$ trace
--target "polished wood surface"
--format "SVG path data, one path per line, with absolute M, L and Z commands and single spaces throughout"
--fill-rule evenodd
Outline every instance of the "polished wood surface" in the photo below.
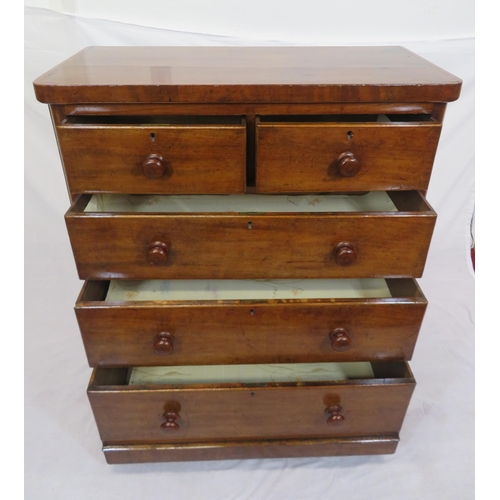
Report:
M 351 335 L 349 330 L 345 328 L 336 328 L 329 333 L 330 338 L 332 341 L 331 345 L 332 349 L 338 352 L 344 352 L 350 349 L 352 344 Z
M 104 302 L 109 283 L 105 281 L 87 281 L 84 286 L 75 307 L 77 317 L 90 366 L 140 366 L 310 362 L 411 359 L 427 303 L 415 281 L 410 279 L 387 279 L 392 298 L 364 299 L 237 301 L 176 302 L 156 301 Z M 157 345 L 163 337 L 163 345 Z
M 331 406 L 325 409 L 325 413 L 330 416 L 327 419 L 327 424 L 332 425 L 338 427 L 347 423 L 343 414 L 342 415 L 343 409 L 340 405 L 334 405 L 336 406 Z
M 146 259 L 148 263 L 153 266 L 162 266 L 166 264 L 168 260 L 169 244 L 163 241 L 155 240 L 150 243 L 147 254 Z
M 338 265 L 342 267 L 346 267 L 351 266 L 356 262 L 357 257 L 356 252 L 354 247 L 351 243 L 347 242 L 342 242 L 337 245 L 334 251 L 335 260 Z
M 88 395 L 102 440 L 110 444 L 180 442 L 196 442 L 201 440 L 287 438 L 358 436 L 399 432 L 416 382 L 404 363 L 394 363 L 402 373 L 397 377 L 389 379 L 390 369 L 382 378 L 327 382 L 319 382 L 253 384 L 178 385 L 174 386 L 150 384 L 144 386 L 114 385 L 110 386 L 100 384 L 101 371 L 112 370 L 123 373 L 122 369 L 109 369 L 97 368 L 88 388 Z M 340 406 L 343 419 L 343 425 L 332 425 L 327 422 L 331 414 L 324 411 L 333 406 Z M 164 433 L 164 421 L 171 421 L 179 426 L 174 432 Z M 179 418 L 174 420 L 164 414 L 176 412 Z
M 395 452 L 400 437 L 397 433 L 377 434 L 373 436 L 311 439 L 263 440 L 254 440 L 244 441 L 238 440 L 195 443 L 180 443 L 158 444 L 110 445 L 104 443 L 103 450 L 108 464 L 117 464 L 182 461 L 244 459 L 281 458 L 335 456 L 391 454 Z
M 461 87 L 461 80 L 402 47 L 88 47 L 38 78 L 34 83 L 37 99 L 46 103 L 143 103 L 276 102 L 449 102 L 458 98 Z
M 400 193 L 393 197 L 404 212 L 323 213 L 319 214 L 297 213 L 236 215 L 219 213 L 173 214 L 147 213 L 87 213 L 79 211 L 88 197 L 82 196 L 66 215 L 66 222 L 80 279 L 225 279 L 322 278 L 421 277 L 436 217 L 435 213 L 418 192 Z M 168 259 L 162 255 L 158 265 L 150 265 L 151 241 L 156 241 L 168 246 Z
M 347 151 L 339 155 L 339 156 L 335 162 L 336 167 L 339 175 L 343 177 L 349 178 L 353 177 L 358 174 L 361 166 L 361 163 L 358 157 L 354 153 Z M 350 130 L 347 134 L 347 138 L 352 138 L 353 134 Z
M 165 433 L 169 433 L 178 431 L 180 429 L 178 421 L 181 419 L 178 413 L 174 411 L 169 411 L 164 413 L 163 413 L 162 417 L 165 421 L 160 425 L 161 430 Z
M 294 122 L 289 122 L 260 122 L 257 126 L 257 151 L 256 156 L 257 192 L 267 193 L 276 192 L 332 192 L 398 189 L 407 190 L 425 190 L 428 186 L 441 129 L 441 124 L 425 121 L 419 123 L 409 122 L 377 123 L 326 123 L 322 121 Z
M 174 344 L 175 338 L 171 333 L 167 332 L 162 332 L 154 336 L 153 351 L 157 356 L 166 356 L 171 354 L 174 348 Z
M 245 120 L 247 141 L 246 148 L 246 192 L 255 192 L 256 176 L 255 160 L 256 154 L 256 117 L 267 115 L 287 117 L 300 115 L 303 119 L 316 117 L 324 120 L 325 116 L 336 115 L 342 122 L 349 115 L 359 123 L 361 117 L 372 120 L 379 115 L 388 115 L 394 121 L 413 121 L 426 118 L 436 124 L 442 123 L 446 103 L 390 103 L 309 103 L 305 104 L 289 103 L 217 103 L 201 104 L 197 103 L 177 104 L 104 104 L 80 105 L 50 105 L 51 113 L 56 127 L 71 123 L 75 124 L 80 122 L 91 123 L 101 120 L 108 123 L 116 121 L 132 121 L 145 120 L 151 122 L 157 122 L 163 120 L 179 120 L 182 116 L 185 122 L 202 122 L 206 124 L 208 119 L 228 120 L 232 117 L 233 121 L 237 118 Z M 156 183 L 154 193 L 170 192 L 163 189 L 164 184 Z M 394 189 L 394 185 L 382 181 L 378 188 Z M 73 201 L 81 191 L 70 191 L 70 197 Z M 129 189 L 136 189 L 135 185 L 129 185 Z M 342 190 L 342 186 L 337 183 L 337 189 Z M 386 166 L 381 166 L 382 170 L 386 172 Z M 166 172 L 171 173 L 166 164 Z M 404 185 L 400 184 L 398 189 Z
M 436 121 L 442 121 L 443 116 L 437 112 L 447 105 L 442 103 L 420 102 L 346 103 L 276 103 L 270 102 L 248 103 L 192 103 L 180 104 L 176 103 L 162 104 L 132 104 L 116 104 L 97 103 L 93 104 L 51 105 L 50 109 L 58 109 L 62 117 L 68 118 L 72 117 L 121 116 L 129 117 L 134 116 L 166 116 L 170 115 L 181 116 L 210 116 L 221 115 L 225 116 L 266 115 L 307 115 L 334 114 L 338 115 L 353 114 L 431 114 Z
M 427 302 L 413 278 L 422 275 L 436 215 L 425 199 L 447 103 L 459 98 L 462 81 L 402 47 L 88 47 L 34 81 L 36 97 L 49 105 L 72 204 L 65 218 L 80 278 L 87 279 L 75 308 L 89 364 L 95 368 L 88 391 L 108 463 L 116 463 L 394 453 L 399 439 L 398 433 L 416 382 L 405 362 L 412 356 Z M 256 278 L 301 278 L 386 277 L 392 298 L 354 299 L 106 302 L 109 279 Z M 155 194 L 304 193 L 350 193 L 386 189 L 399 212 L 298 214 L 254 213 L 84 213 L 91 193 Z M 375 380 L 296 384 L 168 386 L 127 386 L 131 366 L 157 366 L 348 361 L 371 360 Z
M 154 154 L 149 154 L 142 164 L 142 171 L 145 177 L 151 180 L 158 179 L 162 177 L 167 173 L 167 175 L 171 175 L 170 169 L 167 169 L 167 164 L 164 158 L 160 155 Z
M 57 126 L 56 130 L 69 188 L 71 193 L 94 192 L 112 192 L 134 194 L 168 193 L 172 194 L 243 193 L 245 188 L 246 128 L 240 120 L 239 124 L 216 124 L 212 125 L 182 124 L 128 125 L 90 124 L 71 124 Z

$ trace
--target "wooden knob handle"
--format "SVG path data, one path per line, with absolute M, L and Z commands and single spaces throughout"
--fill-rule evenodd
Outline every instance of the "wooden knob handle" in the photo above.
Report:
M 156 335 L 154 341 L 153 350 L 157 355 L 162 356 L 166 356 L 172 353 L 173 349 L 173 345 L 175 338 L 171 333 L 167 332 L 163 332 Z
M 165 163 L 164 159 L 160 156 L 155 154 L 151 154 L 142 162 L 142 170 L 145 177 L 152 180 L 157 179 L 163 176 L 165 172 Z
M 337 164 L 338 170 L 341 176 L 347 178 L 354 177 L 359 171 L 361 166 L 359 160 L 355 157 L 353 153 L 349 152 L 344 152 L 339 156 L 337 160 Z
M 166 432 L 174 431 L 179 429 L 179 424 L 176 422 L 181 419 L 180 418 L 179 414 L 177 412 L 169 411 L 171 412 L 166 412 L 161 416 L 166 420 L 160 426 L 163 431 Z
M 339 413 L 342 412 L 342 407 L 337 405 L 336 406 L 332 406 L 325 409 L 325 413 L 330 414 L 330 415 L 327 420 L 327 424 L 331 424 L 336 425 L 336 426 L 341 425 L 345 422 L 345 417 Z
M 344 328 L 338 328 L 329 333 L 329 335 L 332 341 L 331 345 L 334 350 L 339 352 L 343 352 L 348 350 L 351 346 L 351 340 L 349 336 L 349 331 Z
M 338 265 L 343 267 L 347 267 L 353 265 L 356 261 L 356 253 L 352 244 L 345 242 L 338 244 L 335 250 L 335 259 Z
M 158 266 L 166 264 L 168 257 L 168 246 L 165 242 L 159 241 L 154 241 L 150 244 L 147 255 L 147 260 L 150 265 Z

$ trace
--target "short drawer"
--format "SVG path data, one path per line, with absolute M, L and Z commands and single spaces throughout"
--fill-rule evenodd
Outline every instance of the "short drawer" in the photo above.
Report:
M 205 193 L 241 193 L 245 191 L 246 146 L 246 129 L 244 120 L 238 117 L 195 117 L 189 118 L 161 117 L 71 117 L 63 124 L 56 127 L 60 149 L 69 188 L 71 193 L 100 192 L 141 194 L 169 193 L 180 194 Z
M 261 117 L 257 124 L 257 146 L 256 159 L 257 191 L 262 193 L 333 192 L 380 190 L 427 190 L 442 125 L 427 115 L 402 115 L 340 116 L 301 117 Z
M 422 274 L 436 218 L 435 213 L 418 191 L 406 192 L 376 192 L 355 196 L 342 195 L 280 196 L 253 195 L 161 197 L 102 195 L 82 195 L 66 215 L 67 226 L 80 278 L 86 279 L 238 279 L 416 277 Z
M 388 362 L 384 363 L 344 363 L 265 365 L 252 365 L 134 368 L 96 368 L 87 391 L 102 441 L 105 445 L 133 443 L 198 442 L 217 440 L 320 437 L 373 435 L 399 432 L 416 382 L 405 362 Z
M 411 359 L 427 303 L 415 280 L 410 279 L 340 280 L 187 280 L 155 281 L 86 281 L 76 305 L 75 310 L 90 366 L 212 365 L 216 364 L 280 363 Z

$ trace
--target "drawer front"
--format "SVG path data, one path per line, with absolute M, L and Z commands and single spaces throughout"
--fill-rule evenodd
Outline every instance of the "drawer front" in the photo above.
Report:
M 105 126 L 65 125 L 57 127 L 60 148 L 69 188 L 72 193 L 97 192 L 128 193 L 132 194 L 179 193 L 183 194 L 198 193 L 243 193 L 245 184 L 246 133 L 245 124 L 147 126 Z
M 411 359 L 427 303 L 413 280 L 387 280 L 392 293 L 390 298 L 353 299 L 265 300 L 184 302 L 150 301 L 109 302 L 103 300 L 108 282 L 89 282 L 85 284 L 75 309 L 90 366 L 137 366 L 312 362 Z
M 80 279 L 206 279 L 329 278 L 418 277 L 422 274 L 435 222 L 435 214 L 414 191 L 413 195 L 422 206 L 420 210 L 410 212 L 323 214 L 198 214 L 130 214 L 88 213 L 71 210 L 65 217 Z
M 288 386 L 280 384 L 270 387 L 254 386 L 242 387 L 209 386 L 194 388 L 178 386 L 171 388 L 164 386 L 98 386 L 92 381 L 88 391 L 88 395 L 102 440 L 108 444 L 133 442 L 152 443 L 222 439 L 296 438 L 307 437 L 357 436 L 399 432 L 415 383 L 412 378 L 341 382 L 326 384 L 312 384 Z M 98 368 L 93 380 L 101 376 Z
M 262 193 L 335 192 L 379 190 L 427 190 L 441 129 L 440 123 L 401 124 L 317 123 L 261 123 L 257 124 L 257 191 Z

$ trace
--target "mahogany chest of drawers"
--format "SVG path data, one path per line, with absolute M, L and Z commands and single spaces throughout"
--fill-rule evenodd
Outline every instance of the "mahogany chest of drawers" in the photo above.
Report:
M 409 366 L 427 303 L 415 280 L 422 275 L 436 217 L 425 198 L 447 103 L 458 99 L 462 81 L 401 47 L 232 48 L 228 47 L 89 47 L 34 81 L 38 101 L 49 103 L 71 202 L 65 219 L 79 276 L 85 283 L 74 307 L 92 374 L 88 394 L 108 463 L 394 453 L 415 382 Z

